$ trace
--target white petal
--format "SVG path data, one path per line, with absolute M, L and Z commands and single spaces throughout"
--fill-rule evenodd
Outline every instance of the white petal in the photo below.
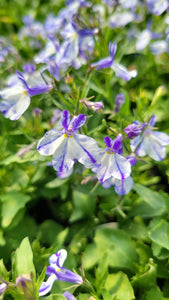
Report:
M 165 133 L 156 131 L 154 131 L 156 132 L 152 131 L 151 136 L 152 139 L 155 139 L 163 146 L 169 145 L 169 135 Z
M 127 159 L 122 156 L 118 154 L 111 155 L 112 159 L 111 158 L 111 163 L 110 172 L 113 177 L 117 179 L 124 179 L 130 176 L 131 170 L 131 165 Z
M 65 139 L 64 135 L 60 132 L 56 130 L 53 129 L 49 131 L 45 134 L 45 136 L 41 138 L 37 146 L 37 149 L 41 155 L 45 155 L 45 156 L 54 154 L 55 151 L 61 147 L 61 145 L 64 146 Z

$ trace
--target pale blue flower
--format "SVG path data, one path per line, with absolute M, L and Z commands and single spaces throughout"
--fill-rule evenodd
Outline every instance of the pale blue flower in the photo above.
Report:
M 165 146 L 169 145 L 169 135 L 165 133 L 153 130 L 153 126 L 155 125 L 155 116 L 152 116 L 152 117 L 144 131 L 142 135 L 139 135 L 135 138 L 130 141 L 131 149 L 133 152 L 135 151 L 137 155 L 143 157 L 147 155 L 153 159 L 157 161 L 160 161 L 166 157 L 167 153 L 166 148 Z
M 103 138 L 105 143 L 107 147 L 108 148 L 102 150 L 98 159 L 98 164 L 99 162 L 100 166 L 96 168 L 91 169 L 97 173 L 97 177 L 102 185 L 106 180 L 113 180 L 113 184 L 114 184 L 114 180 L 123 180 L 129 177 L 131 172 L 131 165 L 129 161 L 124 157 L 122 155 L 122 136 L 123 135 L 119 134 L 116 139 L 112 141 L 112 139 L 108 137 Z
M 53 159 L 52 164 L 55 170 L 61 173 L 63 178 L 63 174 L 70 175 L 73 170 L 73 166 L 76 161 L 78 161 L 86 167 L 90 168 L 96 165 L 97 159 L 99 155 L 99 148 L 95 140 L 85 135 L 79 134 L 78 135 L 78 131 L 86 121 L 86 117 L 82 114 L 74 116 L 71 121 L 69 112 L 65 110 L 61 115 L 61 123 L 63 128 L 62 130 L 54 129 L 48 131 L 45 135 L 39 142 L 37 146 L 37 149 L 41 155 L 53 155 Z
M 92 62 L 91 67 L 93 67 L 97 70 L 111 67 L 109 68 L 113 69 L 117 77 L 121 77 L 122 78 L 126 81 L 129 81 L 132 77 L 136 77 L 137 75 L 137 71 L 135 70 L 130 71 L 125 67 L 122 65 L 118 63 L 115 63 L 114 60 L 115 55 L 117 48 L 117 44 L 115 43 L 111 43 L 110 41 L 109 46 L 109 56 L 98 61 L 99 62 L 93 63 Z
M 49 265 L 47 268 L 46 274 L 49 276 L 46 282 L 43 282 L 39 290 L 39 296 L 41 296 L 45 295 L 49 292 L 51 291 L 53 284 L 56 280 L 64 281 L 77 284 L 79 285 L 83 283 L 83 280 L 81 276 L 63 267 L 62 267 L 64 262 L 67 257 L 67 251 L 64 249 L 60 249 L 56 254 L 52 254 L 49 258 Z M 66 299 L 70 299 L 72 298 L 68 298 Z
M 169 5 L 169 4 L 168 0 L 147 0 L 147 5 L 149 12 L 150 12 L 158 16 L 159 15 L 160 15 L 165 11 L 168 9 Z
M 31 97 L 37 95 L 48 92 L 52 87 L 52 86 L 40 82 L 39 84 L 32 86 L 28 85 L 27 81 L 26 81 L 24 75 L 19 72 L 17 72 L 18 79 L 16 80 L 14 84 L 8 87 L 1 90 L 0 93 L 2 99 L 3 99 L 0 103 L 0 110 L 3 114 L 5 118 L 9 118 L 11 120 L 16 120 L 26 111 L 30 104 Z

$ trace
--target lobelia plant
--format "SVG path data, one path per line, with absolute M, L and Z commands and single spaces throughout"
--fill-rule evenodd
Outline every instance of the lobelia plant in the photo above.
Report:
M 2 77 L 0 95 L 0 120 L 2 132 L 0 139 L 0 179 L 0 251 L 7 266 L 11 266 L 11 272 L 7 271 L 1 258 L 0 261 L 0 299 L 34 300 L 44 296 L 44 300 L 98 300 L 102 299 L 137 300 L 163 300 L 169 298 L 168 279 L 169 240 L 168 201 L 168 167 L 167 148 L 169 141 L 168 129 L 168 99 L 169 95 L 167 87 L 169 42 L 168 1 L 152 0 L 143 1 L 135 0 L 101 0 L 94 3 L 86 0 L 67 0 L 63 8 L 62 1 L 46 3 L 44 0 L 38 8 L 35 3 L 29 10 L 17 1 L 2 1 L 3 6 L 0 31 L 4 31 L 4 36 L 13 28 L 10 40 L 0 37 L 0 60 Z M 71 264 L 76 269 L 81 257 L 86 275 L 81 276 L 63 266 L 68 254 L 64 248 L 69 248 L 72 258 Z M 13 7 L 9 11 L 23 12 L 21 20 L 8 12 L 8 3 Z M 46 257 L 49 257 L 49 265 L 42 270 Z M 9 257 L 12 252 L 12 264 L 9 263 Z M 157 119 L 160 130 L 155 127 Z M 28 239 L 24 236 L 30 236 L 31 247 Z M 35 15 L 42 21 L 36 20 Z

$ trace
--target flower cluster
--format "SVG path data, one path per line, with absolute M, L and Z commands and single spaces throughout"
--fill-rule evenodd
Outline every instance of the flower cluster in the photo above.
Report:
M 44 137 L 42 137 L 37 146 L 37 149 L 41 155 L 53 155 L 52 165 L 58 173 L 58 176 L 63 178 L 72 175 L 74 163 L 77 161 L 84 165 L 84 167 L 89 168 L 94 172 L 95 172 L 99 181 L 104 188 L 108 188 L 113 185 L 117 194 L 123 195 L 127 193 L 131 190 L 133 184 L 133 180 L 131 177 L 131 166 L 136 163 L 136 158 L 133 157 L 134 153 L 138 156 L 143 156 L 147 155 L 156 160 L 162 160 L 166 155 L 166 150 L 165 146 L 169 144 L 169 135 L 156 131 L 157 132 L 152 131 L 152 127 L 155 123 L 155 116 L 153 116 L 148 124 L 146 123 L 141 124 L 137 121 L 123 129 L 130 139 L 131 150 L 133 154 L 125 157 L 123 155 L 123 147 L 122 143 L 123 137 L 121 133 L 113 140 L 109 137 L 105 137 L 104 140 L 106 147 L 105 149 L 101 149 L 93 138 L 78 133 L 78 131 L 85 123 L 86 119 L 85 115 L 81 114 L 70 119 L 70 114 L 66 110 L 61 113 L 61 120 L 62 128 L 59 130 L 54 128 L 47 132 Z
M 32 48 L 37 50 L 32 62 L 23 64 L 23 71 L 9 76 L 6 83 L 6 87 L 0 91 L 0 110 L 5 117 L 13 121 L 19 119 L 28 108 L 32 97 L 57 89 L 57 83 L 61 81 L 69 68 L 78 69 L 87 64 L 88 68 L 86 78 L 89 73 L 109 68 L 114 71 L 116 76 L 127 82 L 138 75 L 134 66 L 129 69 L 119 62 L 119 56 L 115 59 L 118 43 L 110 40 L 108 47 L 108 56 L 95 57 L 95 43 L 98 39 L 103 24 L 108 24 L 110 29 L 122 27 L 135 21 L 141 22 L 142 16 L 139 12 L 139 1 L 119 1 L 118 11 L 114 11 L 118 1 L 102 1 L 99 7 L 86 0 L 80 1 L 74 0 L 66 2 L 66 7 L 60 10 L 57 16 L 52 14 L 48 15 L 44 23 L 34 20 L 29 14 L 23 17 L 24 24 L 18 35 L 19 39 L 28 38 Z M 72 118 L 68 110 L 56 109 L 51 121 L 52 126 L 57 121 L 57 126 L 47 132 L 38 142 L 37 149 L 40 154 L 46 156 L 52 155 L 52 165 L 59 177 L 64 178 L 70 176 L 73 171 L 74 164 L 78 162 L 95 173 L 100 184 L 105 188 L 113 186 L 116 192 L 121 195 L 128 193 L 132 189 L 133 181 L 131 174 L 131 168 L 136 162 L 138 156 L 142 157 L 147 155 L 157 161 L 162 160 L 166 155 L 166 147 L 169 143 L 169 135 L 154 130 L 155 116 L 147 123 L 140 123 L 136 121 L 129 125 L 112 140 L 108 135 L 104 139 L 106 147 L 103 149 L 99 147 L 96 140 L 82 133 L 82 127 L 86 122 L 87 117 L 83 114 L 78 114 L 84 107 L 96 113 L 105 111 L 103 101 L 90 101 L 92 97 L 80 99 L 76 105 L 75 114 Z M 151 30 L 152 22 L 148 21 L 147 28 L 141 32 L 129 31 L 129 37 L 137 37 L 136 44 L 136 50 L 141 51 L 150 43 L 152 39 L 156 39 L 155 43 L 168 42 L 159 40 L 163 35 Z M 145 5 L 148 12 L 158 16 L 168 10 L 168 1 L 148 0 Z M 90 8 L 94 15 L 99 11 L 96 27 L 93 22 L 89 27 L 79 15 L 79 8 Z M 115 116 L 120 110 L 125 101 L 124 93 L 116 94 L 114 109 L 109 116 Z M 1 56 L 3 61 L 8 53 L 4 40 L 1 40 L 2 47 Z M 67 90 L 72 91 L 69 86 L 74 84 L 72 77 L 67 76 L 65 80 Z M 127 154 L 123 146 L 128 137 L 130 141 L 130 150 Z M 34 110 L 33 114 L 35 118 L 43 110 Z M 108 8 L 108 16 L 106 21 L 105 8 Z M 164 24 L 169 24 L 167 16 Z M 154 46 L 160 53 L 161 48 Z M 79 109 L 80 104 L 83 108 Z

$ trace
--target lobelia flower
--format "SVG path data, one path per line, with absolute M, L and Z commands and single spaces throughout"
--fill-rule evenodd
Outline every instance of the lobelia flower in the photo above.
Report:
M 93 63 L 92 62 L 91 67 L 93 67 L 97 70 L 111 67 L 109 68 L 113 69 L 117 77 L 121 77 L 122 78 L 126 81 L 129 81 L 132 77 L 136 77 L 137 73 L 137 71 L 135 70 L 130 71 L 125 67 L 122 65 L 118 63 L 114 63 L 114 59 L 117 48 L 117 44 L 115 43 L 111 43 L 110 41 L 109 46 L 109 56 L 98 61 L 99 62 Z
M 134 152 L 139 156 L 143 157 L 147 155 L 149 156 L 153 159 L 157 161 L 160 161 L 166 157 L 166 150 L 165 146 L 169 145 L 169 135 L 165 133 L 157 131 L 153 131 L 153 128 L 156 122 L 156 117 L 153 115 L 149 122 L 145 128 L 142 135 L 139 135 L 135 138 L 130 141 L 131 150 Z
M 15 82 L 15 84 L 0 91 L 0 95 L 3 100 L 1 101 L 0 106 L 0 110 L 6 118 L 8 118 L 11 120 L 16 120 L 26 111 L 30 104 L 30 101 L 31 97 L 37 95 L 48 92 L 52 87 L 52 86 L 44 84 L 45 83 L 29 87 L 26 81 L 24 76 L 19 72 L 17 72 L 18 77 L 18 81 Z
M 50 291 L 51 291 L 53 284 L 56 280 L 64 281 L 77 284 L 79 285 L 83 283 L 83 280 L 81 276 L 63 267 L 62 267 L 64 262 L 67 257 L 67 251 L 64 249 L 60 249 L 56 254 L 52 254 L 49 258 L 49 265 L 47 268 L 46 274 L 49 276 L 46 282 L 43 282 L 40 287 L 39 292 L 39 296 L 41 296 L 45 295 Z M 72 298 L 67 298 L 70 299 Z
M 168 9 L 169 5 L 169 4 L 168 0 L 147 0 L 147 5 L 149 12 L 150 12 L 158 16 L 159 15 L 160 15 L 165 11 Z
M 102 185 L 105 183 L 105 187 L 107 187 L 105 181 L 109 179 L 113 182 L 110 186 L 115 183 L 115 179 L 118 185 L 118 180 L 123 180 L 129 177 L 131 172 L 131 165 L 129 161 L 124 157 L 122 155 L 122 135 L 120 134 L 113 140 L 108 137 L 104 137 L 104 141 L 107 147 L 106 149 L 102 149 L 102 150 L 98 159 L 98 163 L 101 165 L 97 167 L 92 169 L 93 171 L 97 173 L 97 176 L 99 180 Z
M 139 51 L 143 50 L 150 42 L 153 39 L 158 39 L 162 37 L 163 36 L 159 33 L 153 32 L 151 29 L 152 22 L 150 20 L 147 25 L 147 28 L 145 29 L 141 32 L 136 34 L 137 39 L 136 44 L 136 50 Z
M 53 155 L 53 159 L 52 164 L 55 170 L 61 173 L 63 178 L 64 174 L 68 176 L 72 173 L 74 164 L 77 160 L 86 167 L 90 168 L 95 166 L 100 152 L 100 150 L 95 140 L 85 135 L 79 134 L 78 135 L 78 131 L 86 121 L 86 117 L 82 114 L 75 116 L 70 121 L 70 116 L 69 112 L 65 110 L 61 114 L 61 118 L 62 130 L 52 129 L 46 133 L 44 137 L 40 140 L 37 146 L 37 149 L 41 155 Z
M 124 95 L 122 94 L 118 94 L 115 99 L 115 103 L 113 112 L 116 114 L 117 113 L 118 113 L 122 105 L 124 104 L 125 100 Z
M 131 11 L 126 11 L 122 12 L 116 11 L 118 12 L 115 12 L 110 16 L 109 21 L 109 26 L 112 28 L 117 28 L 124 27 L 128 24 L 137 19 L 138 19 L 138 17 L 135 13 Z
M 169 53 L 169 44 L 167 40 L 166 38 L 166 40 L 162 40 L 156 41 L 152 43 L 151 43 L 150 47 L 150 51 L 155 55 L 157 55 L 167 52 L 165 53 Z
M 141 134 L 141 133 L 147 125 L 147 123 L 140 124 L 138 121 L 136 121 L 126 127 L 124 130 L 128 137 L 130 138 L 134 138 Z
M 104 110 L 104 106 L 103 102 L 99 101 L 100 102 L 94 102 L 87 100 L 91 98 L 83 98 L 85 99 L 81 99 L 80 102 L 80 103 L 84 104 L 87 108 L 92 110 L 96 112 L 100 112 Z
M 56 55 L 47 61 L 48 65 L 48 69 L 50 73 L 54 76 L 56 80 L 60 81 L 60 72 L 62 71 L 66 71 L 70 65 L 76 68 L 80 68 L 81 65 L 86 63 L 87 58 L 86 53 L 92 53 L 94 48 L 94 43 L 93 36 L 98 33 L 98 29 L 87 29 L 89 28 L 78 29 L 78 26 L 73 22 L 68 24 L 67 24 L 60 34 L 64 38 L 64 42 L 60 45 L 56 54 Z

